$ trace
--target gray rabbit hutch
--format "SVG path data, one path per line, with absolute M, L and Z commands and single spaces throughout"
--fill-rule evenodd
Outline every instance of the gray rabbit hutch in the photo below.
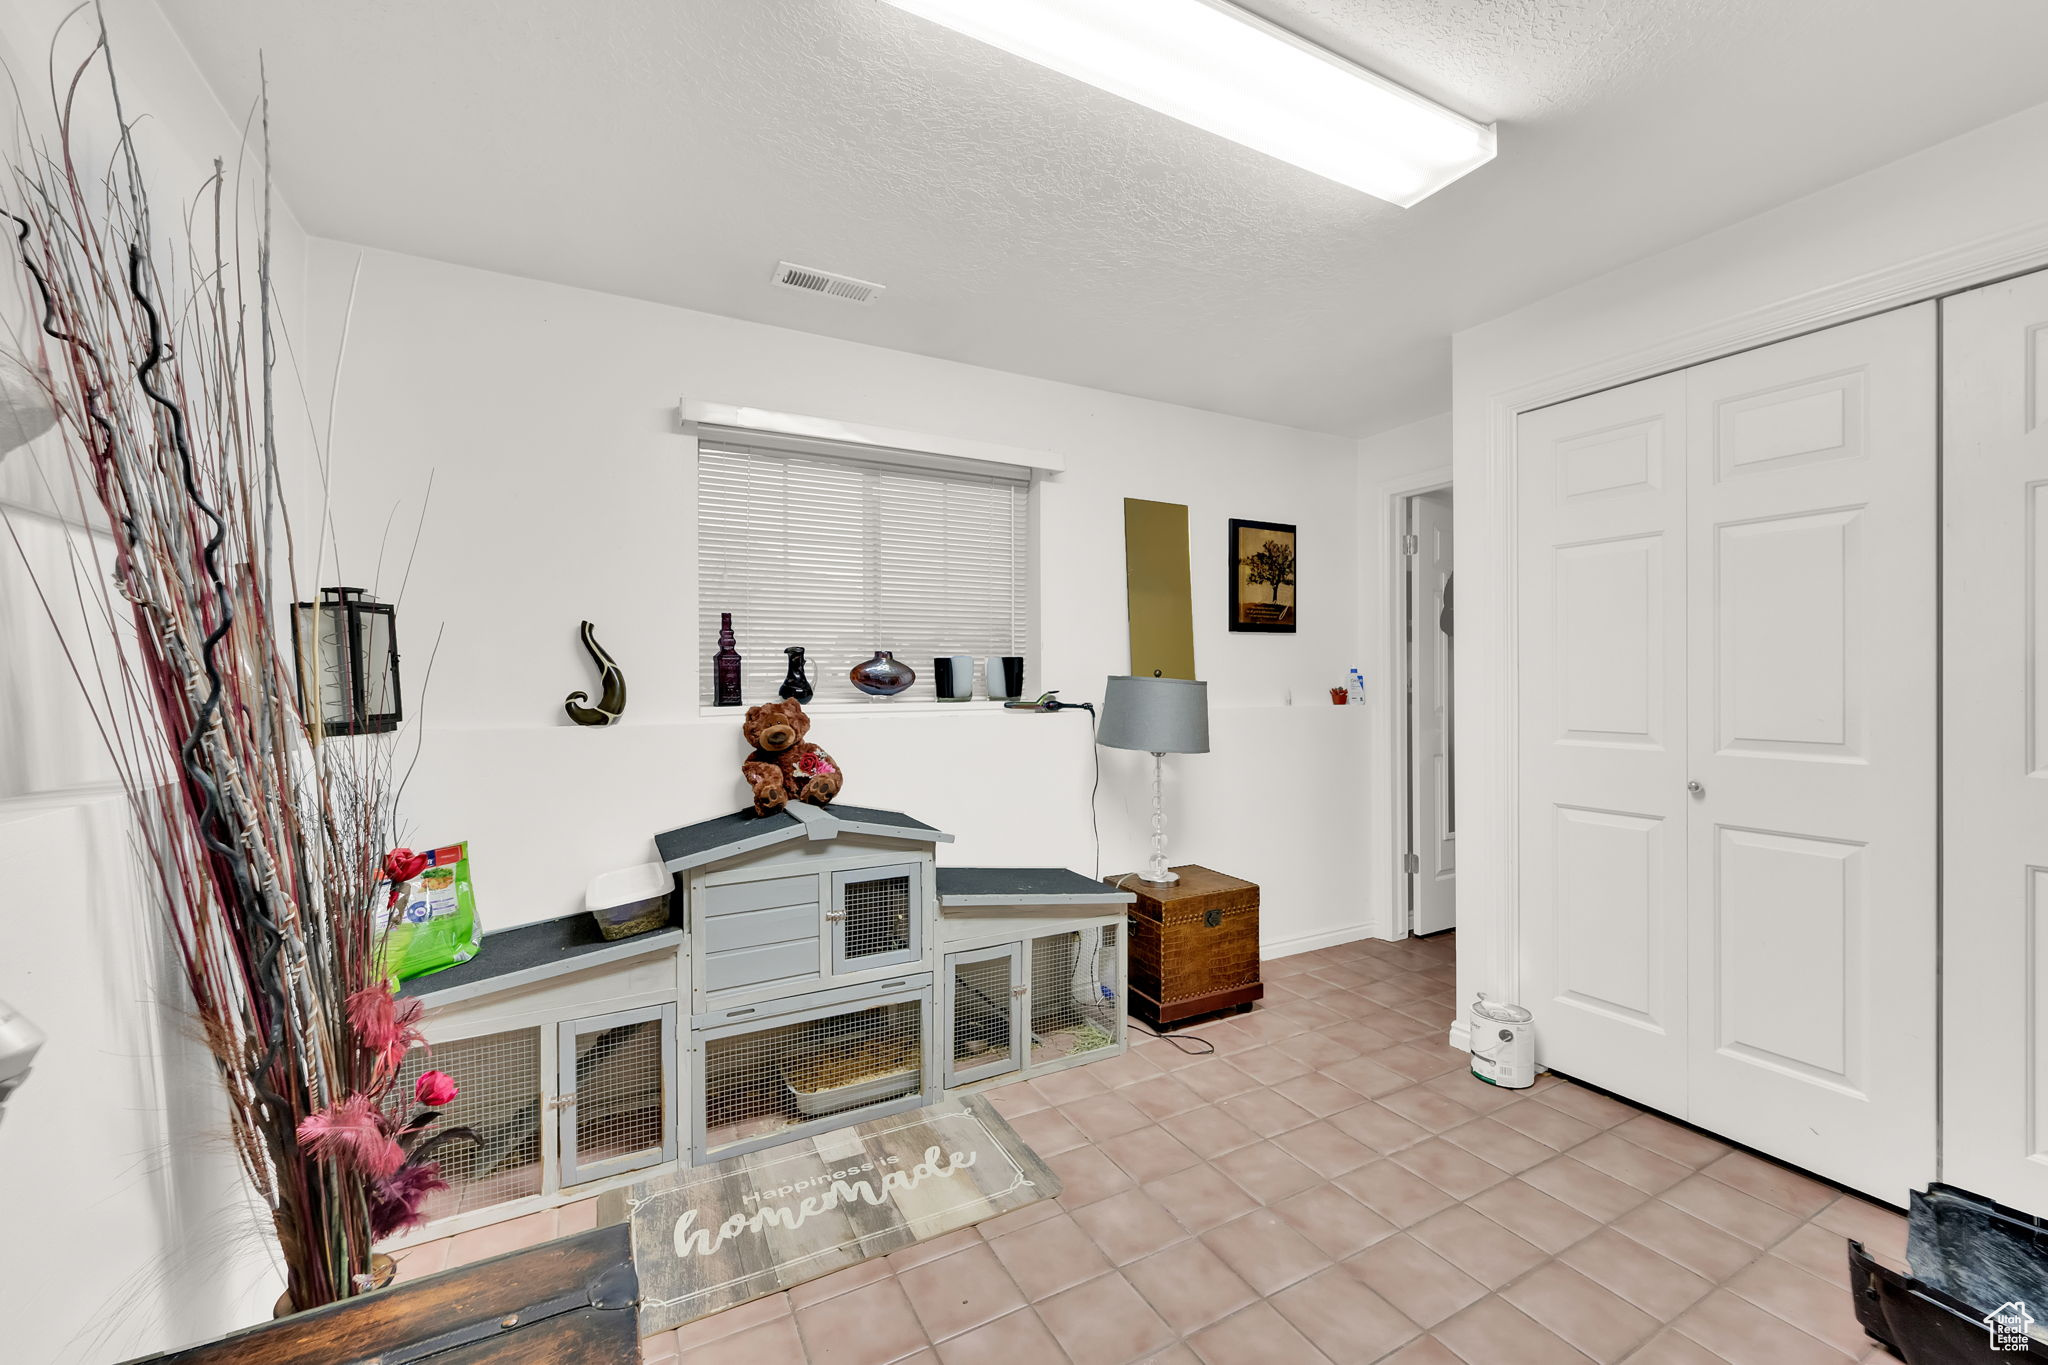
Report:
M 673 880 L 669 926 L 624 940 L 605 940 L 585 913 L 490 934 L 472 962 L 406 983 L 401 992 L 424 1002 L 431 1057 L 413 1054 L 412 1071 L 438 1066 L 463 1084 L 448 1121 L 473 1126 L 484 1140 L 444 1163 L 451 1187 L 429 1200 L 430 1224 L 400 1240 L 413 1243 L 566 1203 L 684 1164 L 702 1164 L 926 1104 L 948 1089 L 988 1087 L 1117 1056 L 1126 1049 L 1125 907 L 1134 896 L 1063 868 L 939 867 L 936 852 L 951 836 L 904 813 L 835 804 L 756 815 L 749 809 L 664 832 L 653 844 Z

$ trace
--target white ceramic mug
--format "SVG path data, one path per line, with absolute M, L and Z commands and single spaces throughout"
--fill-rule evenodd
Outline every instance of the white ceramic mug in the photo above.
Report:
M 974 693 L 974 657 L 967 655 L 945 656 L 950 676 L 943 680 L 950 685 L 938 695 L 941 700 L 970 700 Z M 942 680 L 935 679 L 935 685 Z
M 985 672 L 989 697 L 993 700 L 1005 701 L 1021 698 L 1023 685 L 1023 660 L 1021 656 L 987 656 L 985 660 Z M 1006 677 L 1005 660 L 1014 661 L 1015 682 Z

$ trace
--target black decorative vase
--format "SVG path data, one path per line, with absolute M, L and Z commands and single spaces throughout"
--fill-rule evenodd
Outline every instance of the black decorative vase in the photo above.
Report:
M 778 696 L 804 704 L 810 702 L 815 690 L 806 675 L 805 646 L 791 646 L 784 649 L 789 659 L 786 677 L 778 689 Z
M 849 677 L 858 690 L 872 697 L 890 697 L 907 690 L 916 680 L 916 672 L 908 665 L 895 660 L 889 651 L 877 651 L 872 658 L 853 667 L 849 672 Z

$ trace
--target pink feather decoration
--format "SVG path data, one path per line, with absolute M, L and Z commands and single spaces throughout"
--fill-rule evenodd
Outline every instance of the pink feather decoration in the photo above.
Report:
M 401 1001 L 382 985 L 357 990 L 347 998 L 346 1007 L 349 1020 L 364 1048 L 373 1052 L 383 1053 L 418 1040 L 420 1036 L 416 1023 L 421 1006 L 417 1000 Z
M 427 1220 L 422 1208 L 426 1197 L 431 1193 L 448 1188 L 437 1162 L 405 1166 L 392 1175 L 376 1182 L 369 1191 L 369 1211 L 373 1238 L 380 1240 L 406 1229 L 423 1225 Z
M 396 1001 L 394 1012 L 395 1037 L 385 1050 L 386 1065 L 395 1067 L 411 1047 L 424 1044 L 424 1034 L 418 1022 L 423 1012 L 423 1005 L 417 998 Z
M 385 1118 L 371 1097 L 355 1093 L 302 1119 L 296 1131 L 301 1145 L 313 1154 L 353 1169 L 376 1181 L 394 1175 L 407 1159 L 404 1150 L 385 1130 Z
M 400 1000 L 380 984 L 354 992 L 346 1001 L 347 1015 L 361 1045 L 378 1057 L 377 1067 L 380 1074 L 387 1075 L 396 1070 L 408 1049 L 424 1040 L 418 1022 L 422 1007 L 417 999 Z
M 395 1039 L 397 1033 L 395 1015 L 396 998 L 380 985 L 357 990 L 346 998 L 346 1010 L 349 1021 L 363 1046 L 370 1051 L 381 1051 Z

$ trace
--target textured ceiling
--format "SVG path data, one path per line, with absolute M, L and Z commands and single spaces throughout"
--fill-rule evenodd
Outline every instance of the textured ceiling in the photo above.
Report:
M 1250 0 L 1249 8 L 1478 119 L 1501 121 L 1499 159 L 1411 210 L 1398 210 L 1025 63 L 872 0 L 162 0 L 229 109 L 253 98 L 259 50 L 269 66 L 279 185 L 311 232 L 345 240 L 1315 429 L 1371 432 L 1444 409 L 1451 331 L 2048 98 L 2048 3 L 2022 0 Z M 868 308 L 794 294 L 767 282 L 781 257 L 886 283 L 889 292 Z

